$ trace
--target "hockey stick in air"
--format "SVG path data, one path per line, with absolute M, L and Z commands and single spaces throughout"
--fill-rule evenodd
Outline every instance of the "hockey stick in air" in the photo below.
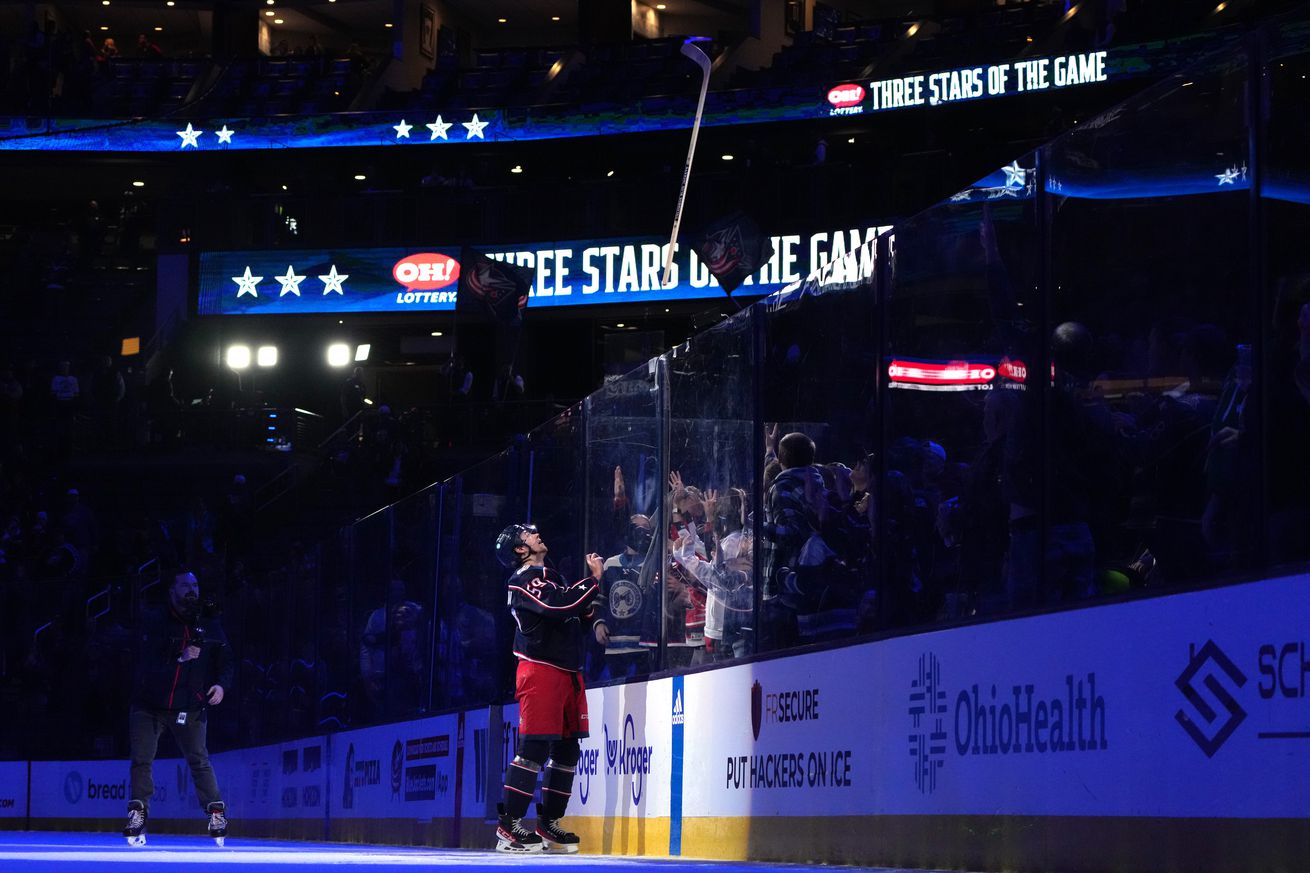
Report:
M 708 40 L 704 37 L 692 37 L 683 42 L 681 53 L 696 63 L 702 71 L 702 79 L 698 103 L 694 119 L 690 143 L 679 192 L 670 242 L 666 253 L 663 274 L 660 283 L 662 287 L 668 284 L 686 194 L 707 92 L 711 68 L 710 58 L 695 43 Z

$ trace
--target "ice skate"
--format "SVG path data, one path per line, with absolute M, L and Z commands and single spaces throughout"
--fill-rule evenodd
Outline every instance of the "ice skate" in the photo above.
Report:
M 499 823 L 496 833 L 497 840 L 496 851 L 507 853 L 524 854 L 541 852 L 543 848 L 542 837 L 525 826 L 521 818 L 514 818 L 504 811 L 504 804 L 497 804 Z
M 134 800 L 129 802 L 127 822 L 123 832 L 129 846 L 140 847 L 146 845 L 146 828 L 147 814 L 144 805 L 141 801 Z
M 537 817 L 536 833 L 544 843 L 544 849 L 545 853 L 560 854 L 578 853 L 580 840 L 578 836 L 564 829 L 561 825 L 559 819 L 549 819 L 544 816 L 541 803 L 536 805 Z
M 225 842 L 225 837 L 227 833 L 227 820 L 225 814 L 225 805 L 221 802 L 208 804 L 207 811 L 209 817 L 208 828 L 209 836 L 214 839 L 216 846 L 223 847 Z

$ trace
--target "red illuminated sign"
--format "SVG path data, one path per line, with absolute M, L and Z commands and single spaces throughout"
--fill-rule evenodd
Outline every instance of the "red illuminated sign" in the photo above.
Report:
M 1026 382 L 1027 372 L 1027 368 L 1023 361 L 1015 360 L 1011 360 L 1007 358 L 1003 358 L 998 365 L 998 370 L 1000 375 L 1007 380 L 1022 384 Z
M 865 89 L 858 84 L 843 84 L 831 88 L 827 94 L 827 101 L 836 108 L 844 108 L 854 106 L 862 103 L 865 97 Z
M 989 387 L 997 374 L 996 366 L 988 364 L 972 363 L 964 361 L 936 362 L 901 360 L 892 360 L 887 371 L 894 387 L 920 386 L 945 390 L 965 390 L 975 387 Z
M 393 267 L 392 272 L 394 280 L 408 289 L 423 290 L 434 290 L 446 287 L 456 282 L 459 278 L 460 266 L 458 261 L 446 255 L 438 253 L 420 253 L 410 255 L 399 261 Z

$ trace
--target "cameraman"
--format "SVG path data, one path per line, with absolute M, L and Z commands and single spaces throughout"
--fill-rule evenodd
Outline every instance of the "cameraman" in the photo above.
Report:
M 129 738 L 131 761 L 128 829 L 141 833 L 154 789 L 152 769 L 160 735 L 167 728 L 188 763 L 200 805 L 209 817 L 209 832 L 216 837 L 226 833 L 225 807 L 210 763 L 206 743 L 206 707 L 220 705 L 233 677 L 233 660 L 225 635 L 208 602 L 202 609 L 197 578 L 188 568 L 176 568 L 168 593 L 168 608 L 143 610 L 137 637 L 138 646 L 129 722 Z

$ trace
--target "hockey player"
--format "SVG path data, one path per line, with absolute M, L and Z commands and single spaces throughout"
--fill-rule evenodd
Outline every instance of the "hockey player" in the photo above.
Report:
M 598 554 L 586 555 L 590 577 L 570 585 L 556 570 L 545 566 L 547 547 L 534 525 L 510 524 L 499 536 L 494 546 L 498 561 L 514 571 L 507 582 L 509 607 L 516 624 L 514 654 L 518 661 L 515 696 L 520 706 L 519 746 L 506 774 L 503 803 L 498 806 L 497 851 L 512 853 L 577 853 L 580 839 L 559 825 L 569 800 L 580 751 L 579 739 L 588 736 L 588 717 L 585 690 L 581 674 L 584 636 L 596 620 L 592 603 L 599 594 L 603 563 Z M 539 773 L 542 773 L 541 803 L 537 805 L 536 831 L 527 828 L 522 820 L 531 802 Z
M 129 720 L 130 770 L 130 800 L 124 833 L 130 845 L 144 846 L 149 803 L 154 792 L 153 765 L 162 731 L 170 731 L 189 766 L 199 802 L 208 817 L 208 833 L 222 847 L 227 828 L 225 809 L 206 749 L 207 707 L 220 704 L 233 679 L 233 663 L 226 637 L 217 619 L 203 614 L 196 575 L 184 568 L 177 568 L 168 589 L 168 608 L 144 611 L 137 636 L 139 646 Z

